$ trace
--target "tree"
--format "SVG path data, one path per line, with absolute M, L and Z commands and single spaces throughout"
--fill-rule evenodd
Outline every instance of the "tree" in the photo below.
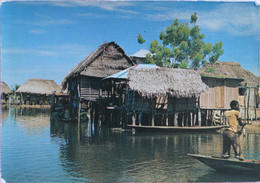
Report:
M 137 40 L 138 38 L 138 43 L 141 44 L 143 44 L 145 41 L 140 33 L 139 35 L 138 33 Z
M 14 101 L 15 97 L 15 93 L 20 86 L 19 84 L 15 84 L 15 86 L 11 85 L 11 92 L 10 96 Z
M 206 37 L 201 31 L 198 25 L 196 24 L 198 19 L 196 12 L 191 16 L 190 26 L 188 23 L 179 23 L 178 19 L 175 19 L 171 25 L 167 27 L 165 31 L 161 31 L 159 37 L 162 42 L 163 43 L 159 43 L 156 39 L 150 43 L 150 50 L 152 54 L 147 56 L 147 63 L 155 63 L 158 65 L 162 66 L 177 67 L 184 68 L 189 66 L 194 69 L 198 69 L 202 65 L 204 65 L 209 62 L 214 64 L 224 52 L 222 49 L 223 43 L 218 41 L 213 47 L 211 43 L 206 43 L 202 40 Z M 141 44 L 145 41 L 139 33 L 138 38 L 138 42 Z

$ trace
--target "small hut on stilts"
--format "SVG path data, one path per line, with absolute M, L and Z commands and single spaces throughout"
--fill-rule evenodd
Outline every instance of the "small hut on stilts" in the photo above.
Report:
M 158 68 L 156 69 L 129 69 L 128 72 L 128 93 L 127 93 L 125 106 L 128 120 L 128 126 L 136 128 L 164 129 L 177 129 L 191 127 L 201 127 L 201 123 L 199 107 L 199 97 L 202 93 L 207 91 L 208 87 L 202 82 L 200 74 L 193 70 L 166 68 Z
M 75 118 L 79 122 L 82 117 L 88 115 L 91 119 L 91 121 L 97 120 L 101 111 L 102 111 L 102 107 L 106 107 L 112 101 L 102 100 L 102 98 L 113 95 L 113 89 L 110 84 L 109 86 L 102 85 L 102 79 L 106 77 L 121 71 L 136 64 L 127 56 L 122 48 L 114 42 L 106 42 L 93 52 L 86 58 L 82 61 L 73 69 L 69 73 L 63 80 L 62 84 L 63 88 L 68 90 L 70 104 L 70 118 Z
M 7 104 L 9 100 L 9 96 L 11 92 L 11 89 L 10 88 L 5 82 L 1 81 L 1 104 Z
M 202 110 L 203 117 L 207 123 L 213 123 L 218 122 L 222 123 L 224 120 L 224 111 L 230 109 L 230 103 L 232 100 L 236 100 L 240 102 L 241 115 L 243 119 L 249 121 L 249 119 L 256 119 L 257 93 L 259 86 L 259 80 L 255 75 L 241 67 L 241 65 L 237 62 L 217 62 L 213 64 L 208 64 L 198 70 L 202 77 L 202 81 L 209 86 L 209 92 L 202 94 L 200 98 L 200 106 Z
M 27 81 L 19 87 L 15 93 L 16 95 L 16 104 L 19 104 L 24 106 L 33 107 L 41 106 L 44 107 L 50 107 L 51 96 L 53 92 L 60 91 L 61 89 L 57 83 L 53 80 L 37 79 L 30 79 Z

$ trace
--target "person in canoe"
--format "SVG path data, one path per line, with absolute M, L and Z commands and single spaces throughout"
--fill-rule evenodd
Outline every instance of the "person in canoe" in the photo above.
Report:
M 243 157 L 238 133 L 242 133 L 237 131 L 238 124 L 241 126 L 245 126 L 240 117 L 239 106 L 239 105 L 238 101 L 234 100 L 230 103 L 231 110 L 225 112 L 226 124 L 226 128 L 223 133 L 223 151 L 222 158 L 229 158 L 230 156 L 230 150 L 231 146 L 233 147 L 235 155 L 235 159 L 236 158 L 240 160 L 244 160 L 244 157 Z

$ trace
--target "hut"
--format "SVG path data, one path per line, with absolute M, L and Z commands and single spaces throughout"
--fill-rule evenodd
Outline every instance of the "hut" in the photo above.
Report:
M 155 69 L 132 69 L 128 70 L 128 92 L 126 98 L 125 108 L 128 115 L 128 120 L 131 124 L 130 126 L 144 126 L 158 127 L 162 126 L 170 128 L 171 127 L 183 127 L 200 126 L 202 125 L 198 115 L 197 107 L 198 98 L 200 94 L 208 90 L 208 87 L 202 82 L 201 77 L 196 71 L 183 69 L 161 68 Z
M 152 54 L 149 50 L 145 49 L 142 49 L 130 56 L 130 57 L 134 62 L 138 64 L 142 64 L 145 63 L 146 59 L 146 57 L 148 54 Z
M 224 111 L 230 108 L 229 104 L 232 100 L 236 100 L 240 102 L 240 105 L 246 108 L 257 106 L 255 105 L 257 90 L 259 83 L 258 79 L 255 75 L 248 71 L 242 68 L 238 62 L 217 62 L 214 64 L 208 64 L 198 70 L 202 77 L 203 82 L 207 84 L 210 88 L 208 93 L 202 94 L 200 98 L 200 107 L 205 110 L 206 118 L 209 120 L 214 120 L 214 112 L 218 111 L 221 121 L 223 116 Z
M 9 94 L 12 92 L 10 88 L 5 82 L 1 81 L 1 104 L 4 104 L 8 103 L 9 99 Z
M 70 98 L 70 103 L 71 111 L 70 117 L 80 119 L 80 112 L 86 113 L 91 108 L 91 114 L 98 114 L 99 100 L 101 97 L 111 95 L 112 91 L 107 87 L 102 85 L 102 79 L 106 77 L 121 71 L 136 64 L 126 55 L 124 51 L 119 45 L 114 42 L 106 42 L 82 61 L 74 68 L 70 71 L 68 75 L 64 78 L 62 83 L 63 89 L 67 88 Z
M 16 96 L 18 101 L 18 104 L 25 105 L 30 105 L 28 106 L 37 105 L 50 105 L 51 95 L 54 93 L 52 92 L 60 91 L 61 89 L 54 80 L 34 79 L 30 79 L 20 86 L 16 92 Z
M 108 87 L 109 87 L 111 91 L 111 95 L 105 96 L 107 97 L 102 97 L 102 100 L 109 101 L 109 105 L 103 105 L 102 111 L 105 112 L 106 118 L 108 114 L 108 119 L 105 119 L 105 121 L 109 120 L 111 125 L 111 126 L 122 127 L 126 127 L 126 124 L 122 121 L 126 122 L 126 120 L 122 119 L 125 115 L 125 102 L 127 91 L 127 86 L 129 78 L 128 77 L 128 70 L 132 69 L 136 70 L 137 69 L 155 69 L 160 67 L 153 64 L 136 64 L 136 65 L 124 70 L 107 77 L 103 79 L 103 83 Z

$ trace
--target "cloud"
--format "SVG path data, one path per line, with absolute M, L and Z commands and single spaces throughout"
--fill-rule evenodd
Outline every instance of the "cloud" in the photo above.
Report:
M 21 48 L 3 49 L 2 52 L 4 54 L 10 54 L 15 55 L 13 54 L 24 55 L 45 56 L 50 57 L 59 57 L 63 56 L 70 57 L 78 57 L 83 58 L 89 54 L 90 52 L 88 47 L 82 45 L 76 44 L 65 44 L 65 45 L 45 46 L 40 46 L 36 48 Z
M 123 9 L 133 5 L 134 3 L 127 1 L 90 1 L 82 0 L 72 1 L 56 0 L 54 1 L 48 0 L 44 2 L 25 2 L 26 4 L 35 5 L 41 5 L 46 4 L 54 6 L 63 7 L 69 7 L 67 8 L 74 7 L 96 7 L 105 10 L 110 11 L 114 11 L 123 13 L 134 14 L 141 14 L 138 12 L 127 9 Z
M 244 3 L 220 3 L 212 9 L 197 9 L 177 8 L 173 10 L 172 8 L 162 7 L 158 6 L 154 9 L 153 9 L 155 13 L 149 14 L 144 14 L 144 18 L 145 18 L 151 21 L 166 21 L 173 20 L 176 18 L 179 20 L 189 22 L 191 14 L 197 11 L 198 19 L 198 25 L 208 30 L 213 31 L 225 31 L 232 35 L 255 35 L 259 34 L 260 30 L 260 26 L 259 21 L 260 16 L 258 12 L 259 11 L 259 7 L 252 6 L 252 4 Z
M 79 13 L 75 15 L 78 16 L 87 17 L 98 18 L 105 18 L 108 16 L 101 14 L 87 13 Z
M 260 29 L 259 24 L 259 17 L 260 19 L 258 12 L 256 8 L 252 6 L 252 7 L 245 6 L 242 4 L 223 3 L 225 4 L 223 4 L 219 6 L 214 10 L 207 13 L 203 12 L 202 13 L 199 17 L 199 23 L 201 26 L 210 30 L 217 31 L 221 31 L 226 30 L 229 34 L 234 35 L 254 35 L 259 34 Z
M 66 19 L 50 19 L 46 20 L 42 19 L 42 20 L 33 21 L 29 21 L 19 20 L 15 21 L 15 23 L 20 24 L 30 25 L 39 26 L 50 26 L 65 25 L 71 24 L 74 23 L 70 20 Z
M 4 54 L 26 54 L 31 55 L 46 56 L 54 56 L 58 54 L 54 51 L 49 50 L 33 49 L 28 49 L 22 48 L 24 49 L 17 48 L 13 48 L 11 49 L 3 49 L 2 52 Z
M 45 31 L 41 29 L 32 29 L 28 31 L 30 32 L 28 33 L 37 34 L 45 34 Z

